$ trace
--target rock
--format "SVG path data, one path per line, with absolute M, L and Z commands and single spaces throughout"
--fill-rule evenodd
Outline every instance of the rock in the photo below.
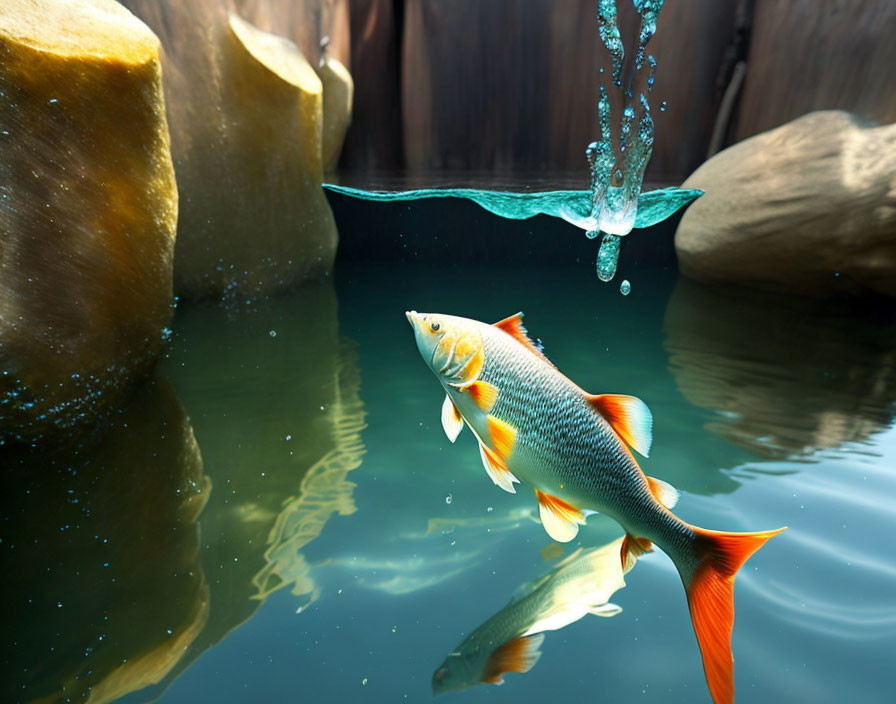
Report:
M 351 75 L 346 67 L 333 57 L 325 56 L 318 71 L 323 87 L 323 123 L 322 146 L 323 170 L 328 172 L 336 169 L 351 117 L 354 87 Z
M 707 161 L 684 182 L 684 188 L 700 188 L 707 192 L 686 211 L 674 238 L 682 274 L 707 282 L 731 282 L 756 288 L 817 296 L 839 293 L 858 294 L 872 292 L 896 296 L 896 173 L 892 166 L 896 157 L 896 124 L 877 127 L 860 123 L 856 118 L 842 111 L 816 112 L 732 146 Z
M 304 0 L 300 8 L 293 2 L 234 0 L 124 0 L 127 5 L 159 34 L 164 50 L 165 90 L 174 162 L 181 199 L 174 276 L 175 293 L 192 298 L 219 296 L 228 292 L 249 298 L 272 293 L 330 272 L 335 253 L 337 232 L 330 208 L 320 188 L 322 177 L 323 86 L 311 64 L 317 65 L 317 30 L 323 11 L 323 0 Z
M 171 314 L 172 283 L 171 272 L 177 212 L 177 198 L 162 91 L 158 39 L 142 22 L 113 0 L 73 0 L 36 3 L 25 0 L 5 0 L 0 6 L 0 369 L 0 445 L 74 427 L 111 408 L 156 358 Z
M 705 427 L 724 439 L 766 457 L 783 458 L 804 456 L 849 442 L 859 443 L 892 425 L 896 398 L 896 320 L 892 315 L 862 315 L 866 303 L 851 300 L 834 302 L 732 289 L 715 290 L 682 278 L 676 285 L 666 309 L 664 329 L 670 369 L 683 396 L 695 406 L 713 411 Z

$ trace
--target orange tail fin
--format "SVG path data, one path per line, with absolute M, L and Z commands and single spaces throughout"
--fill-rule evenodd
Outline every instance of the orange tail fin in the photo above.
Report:
M 731 637 L 734 619 L 733 586 L 736 573 L 751 555 L 757 551 L 767 540 L 784 530 L 750 533 L 726 533 L 693 528 L 696 534 L 695 546 L 696 556 L 700 561 L 686 587 L 691 616 L 701 653 L 708 686 L 715 704 L 732 704 L 734 699 L 733 658 L 731 651 Z

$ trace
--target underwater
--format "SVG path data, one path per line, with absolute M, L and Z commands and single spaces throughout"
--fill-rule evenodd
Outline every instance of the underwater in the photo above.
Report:
M 896 4 L 882 0 L 492 0 L 1 0 L 0 23 L 0 546 L 4 616 L 0 630 L 0 701 L 12 704 L 254 702 L 642 702 L 727 704 L 891 702 L 896 622 L 896 209 Z

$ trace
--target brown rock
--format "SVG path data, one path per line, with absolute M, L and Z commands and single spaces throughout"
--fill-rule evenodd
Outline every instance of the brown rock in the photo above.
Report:
M 846 112 L 828 111 L 814 113 L 730 147 L 708 161 L 686 180 L 682 187 L 703 189 L 705 193 L 684 215 L 674 238 L 682 274 L 709 282 L 728 282 L 763 289 L 810 295 L 877 293 L 896 296 L 896 173 L 892 165 L 896 159 L 896 124 L 878 127 L 860 123 Z
M 24 0 L 4 0 L 0 7 L 0 339 L 0 443 L 37 437 L 54 428 L 67 428 L 108 408 L 157 355 L 171 311 L 171 268 L 177 212 L 177 196 L 162 95 L 158 40 L 144 24 L 113 0 L 80 0 L 37 3 Z

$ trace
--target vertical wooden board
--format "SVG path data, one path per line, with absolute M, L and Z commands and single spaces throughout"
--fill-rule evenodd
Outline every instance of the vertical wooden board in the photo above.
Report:
M 402 146 L 400 77 L 400 36 L 402 17 L 396 13 L 393 0 L 350 0 L 349 7 L 351 69 L 355 88 L 352 121 L 347 134 L 340 163 L 344 168 L 360 170 L 394 169 L 403 165 Z
M 406 0 L 402 74 L 404 134 L 407 165 L 413 169 L 554 170 L 586 172 L 584 148 L 598 136 L 596 106 L 601 67 L 608 68 L 608 56 L 598 38 L 595 2 L 588 0 L 498 0 L 488 3 L 460 0 L 448 3 L 431 0 Z M 715 115 L 717 73 L 732 32 L 736 1 L 697 0 L 686 3 L 669 3 L 660 17 L 657 33 L 648 48 L 660 64 L 651 100 L 657 125 L 657 138 L 648 178 L 673 181 L 684 177 L 703 160 Z M 620 19 L 627 42 L 637 29 L 637 17 L 630 2 L 620 8 Z M 658 109 L 662 99 L 669 101 L 666 113 Z
M 789 121 L 810 111 L 836 108 L 850 111 L 862 118 L 882 123 L 896 122 L 896 37 L 896 3 L 882 0 L 792 0 L 788 2 L 757 0 L 749 57 L 747 78 L 737 114 L 736 139 L 741 140 Z

